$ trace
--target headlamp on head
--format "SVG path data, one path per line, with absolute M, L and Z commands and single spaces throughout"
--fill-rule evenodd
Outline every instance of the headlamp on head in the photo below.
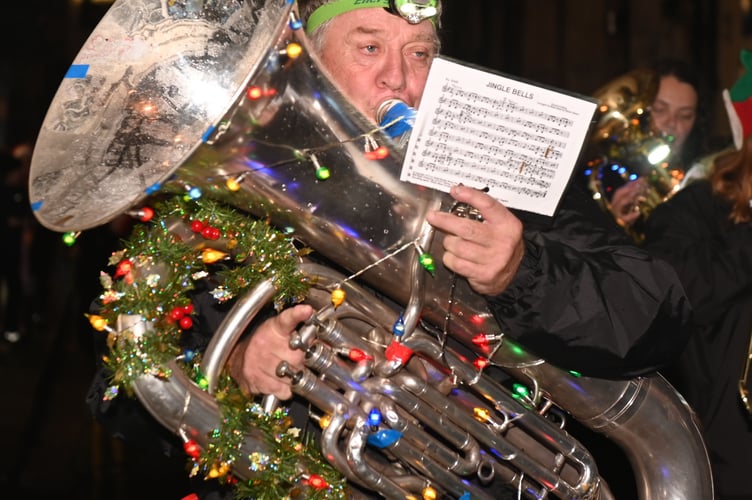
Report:
M 438 0 L 389 0 L 389 10 L 393 13 L 398 14 L 412 24 L 417 24 L 424 20 L 432 18 L 438 14 Z

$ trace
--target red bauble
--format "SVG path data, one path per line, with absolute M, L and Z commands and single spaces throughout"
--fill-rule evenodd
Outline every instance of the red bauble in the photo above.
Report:
M 169 316 L 171 320 L 177 321 L 184 317 L 185 313 L 182 307 L 176 306 L 171 309 Z
M 204 223 L 198 220 L 195 220 L 191 222 L 191 230 L 196 233 L 200 233 L 204 228 Z

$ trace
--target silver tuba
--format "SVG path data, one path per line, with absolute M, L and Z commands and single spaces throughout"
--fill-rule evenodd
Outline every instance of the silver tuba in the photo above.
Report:
M 295 336 L 292 346 L 307 350 L 306 370 L 294 373 L 282 364 L 277 372 L 292 379 L 294 392 L 331 421 L 319 438 L 323 454 L 351 484 L 388 498 L 415 498 L 430 487 L 449 498 L 494 498 L 498 494 L 484 486 L 502 480 L 529 498 L 601 499 L 614 498 L 592 455 L 564 427 L 569 416 L 621 446 L 632 464 L 640 499 L 707 499 L 713 496 L 709 462 L 692 410 L 660 375 L 620 381 L 578 377 L 535 357 L 502 332 L 480 297 L 439 265 L 429 277 L 416 258 L 422 250 L 441 260 L 441 239 L 424 220 L 428 209 L 452 206 L 447 195 L 398 181 L 403 155 L 390 137 L 359 114 L 338 91 L 313 54 L 292 0 L 219 0 L 200 2 L 117 0 L 82 47 L 49 108 L 34 152 L 29 189 L 35 215 L 43 225 L 58 232 L 83 231 L 104 224 L 162 192 L 186 193 L 192 190 L 282 228 L 340 270 L 304 259 L 299 269 L 315 283 L 307 297 L 318 312 Z M 209 389 L 201 389 L 173 363 L 170 378 L 145 375 L 134 385 L 137 397 L 161 424 L 179 436 L 191 436 L 202 446 L 221 418 L 212 393 L 232 347 L 255 314 L 274 297 L 274 282 L 264 280 L 238 301 L 216 333 L 201 363 Z M 247 434 L 232 470 L 239 479 L 253 480 L 255 472 L 247 457 L 265 447 L 257 432 Z M 369 439 L 375 430 L 367 415 L 376 407 L 385 417 L 378 430 L 398 431 L 401 438 L 379 449 Z M 521 398 L 488 369 L 476 367 L 465 353 L 487 359 L 494 369 L 532 389 Z M 411 355 L 387 353 L 394 342 L 393 326 L 401 316 L 405 331 L 400 347 Z M 369 354 L 371 361 L 354 363 L 338 354 L 352 346 Z M 148 329 L 147 323 L 125 315 L 118 320 L 117 330 Z M 348 300 L 333 308 L 329 292 L 339 284 L 346 288 Z M 472 342 L 480 332 L 496 341 L 486 346 Z M 366 153 L 383 146 L 390 153 L 379 160 Z M 325 166 L 331 176 L 319 179 L 315 173 Z M 231 190 L 226 180 L 238 181 Z

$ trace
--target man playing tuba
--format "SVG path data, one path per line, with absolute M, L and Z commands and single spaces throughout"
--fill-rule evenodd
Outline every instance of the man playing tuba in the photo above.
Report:
M 485 296 L 499 323 L 518 340 L 539 355 L 560 366 L 600 377 L 630 377 L 654 371 L 672 360 L 686 340 L 685 325 L 690 311 L 672 267 L 636 248 L 579 188 L 572 185 L 557 216 L 550 225 L 528 222 L 484 193 L 457 185 L 450 193 L 457 201 L 471 205 L 481 213 L 483 222 L 437 212 L 428 215 L 428 222 L 446 234 L 444 265 L 466 278 L 476 292 Z M 307 29 L 332 77 L 358 109 L 373 120 L 379 103 L 394 97 L 418 107 L 432 57 L 438 53 L 438 20 L 432 17 L 413 25 L 391 11 L 390 2 L 361 2 L 354 0 L 325 1 L 299 1 L 302 18 L 316 21 Z M 234 352 L 235 374 L 243 373 L 248 387 L 263 387 L 283 398 L 291 396 L 268 363 L 255 358 L 269 359 L 254 347 L 270 334 L 262 327 Z M 282 337 L 306 314 L 302 312 L 270 331 Z M 300 353 L 285 352 L 293 364 L 301 363 Z

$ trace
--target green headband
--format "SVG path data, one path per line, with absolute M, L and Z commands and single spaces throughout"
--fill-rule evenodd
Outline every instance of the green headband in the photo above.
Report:
M 371 8 L 378 7 L 389 8 L 390 4 L 388 0 L 336 0 L 336 1 L 325 4 L 316 9 L 309 17 L 306 26 L 306 33 L 310 34 L 318 27 L 331 19 L 344 13 L 362 8 Z
M 336 0 L 318 7 L 308 18 L 305 33 L 310 34 L 317 28 L 331 19 L 344 13 L 363 8 L 375 8 L 382 7 L 403 18 L 412 24 L 416 24 L 426 19 L 436 22 L 435 17 L 438 13 L 437 0 L 424 0 L 413 2 L 406 0 L 399 0 L 394 2 L 389 0 Z

